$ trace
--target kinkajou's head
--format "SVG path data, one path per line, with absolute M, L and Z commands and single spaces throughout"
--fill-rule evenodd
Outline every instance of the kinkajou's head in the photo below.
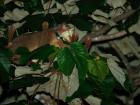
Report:
M 69 43 L 71 43 L 78 40 L 78 35 L 75 31 L 73 27 L 71 27 L 67 24 L 63 24 L 65 23 L 61 24 L 58 26 L 58 27 L 57 31 L 59 35 L 62 39 L 63 40 Z

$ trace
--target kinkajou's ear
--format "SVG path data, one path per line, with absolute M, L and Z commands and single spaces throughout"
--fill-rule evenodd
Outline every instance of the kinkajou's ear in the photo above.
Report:
M 48 22 L 46 21 L 45 20 L 42 24 L 42 30 L 48 30 L 49 26 Z

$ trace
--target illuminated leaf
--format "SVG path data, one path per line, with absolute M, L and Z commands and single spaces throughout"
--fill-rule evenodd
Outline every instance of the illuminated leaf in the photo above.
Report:
M 62 72 L 66 75 L 70 75 L 71 74 L 75 64 L 74 61 L 74 60 L 70 51 L 68 48 L 65 48 L 61 49 L 61 50 L 58 55 L 57 58 L 58 56 L 57 61 L 61 72 Z

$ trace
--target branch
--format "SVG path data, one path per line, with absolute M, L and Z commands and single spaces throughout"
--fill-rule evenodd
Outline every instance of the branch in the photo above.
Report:
M 83 40 L 89 36 L 93 38 L 98 36 L 101 35 L 102 35 L 108 31 L 113 27 L 108 24 L 106 25 L 105 25 L 100 29 L 96 32 L 95 33 L 91 32 L 91 33 L 86 35 L 82 38 L 81 39 L 82 42 L 85 41 Z M 124 19 L 126 19 L 132 15 L 139 10 L 139 8 L 135 10 L 130 10 L 120 15 L 113 18 L 112 17 L 112 21 L 116 22 L 116 23 Z
M 122 31 L 114 34 L 104 36 L 104 35 L 99 36 L 95 37 L 92 38 L 92 42 L 99 42 L 103 41 L 116 39 L 124 36 L 128 34 L 127 33 L 126 31 Z

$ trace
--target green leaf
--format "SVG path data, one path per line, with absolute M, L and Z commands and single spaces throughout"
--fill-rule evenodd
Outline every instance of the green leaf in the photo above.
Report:
M 70 49 L 75 63 L 78 70 L 79 79 L 82 80 L 84 80 L 86 76 L 88 69 L 88 65 L 87 60 L 89 56 L 88 57 L 88 53 L 84 46 L 79 42 L 76 42 L 72 43 L 72 44 Z
M 113 97 L 114 94 L 113 91 L 116 85 L 116 81 L 115 80 L 111 74 L 112 73 L 109 73 L 106 78 L 105 78 L 101 84 L 101 87 L 100 85 L 102 96 L 100 96 L 104 99 L 111 99 L 109 98 Z
M 50 80 L 48 79 L 50 78 L 44 77 L 34 77 L 30 75 L 26 75 L 25 77 L 17 79 L 10 81 L 9 86 L 11 90 L 14 89 L 19 89 L 24 87 L 28 87 L 33 85 L 36 84 L 42 84 Z
M 24 47 L 20 47 L 16 49 L 16 54 L 19 54 L 20 56 L 19 63 L 22 65 L 24 65 L 28 63 L 29 59 L 29 57 L 30 53 L 28 49 Z
M 99 57 L 97 60 L 97 58 L 93 58 L 93 56 L 91 60 L 90 58 L 88 61 L 88 67 L 89 73 L 95 76 L 101 81 L 103 81 L 107 75 L 109 71 L 106 60 L 107 59 Z
M 92 94 L 93 88 L 91 84 L 91 82 L 86 79 L 87 80 L 85 80 L 80 83 L 80 85 L 78 89 L 73 95 L 66 98 L 66 102 L 69 102 L 73 100 L 71 99 L 80 98 L 85 98 L 90 95 Z
M 74 61 L 73 57 L 72 56 L 71 52 L 68 48 L 64 48 L 62 49 L 61 49 L 57 57 L 57 60 L 60 71 L 62 72 L 67 76 L 71 75 L 73 69 L 75 64 Z
M 0 63 L 6 71 L 8 74 L 10 72 L 11 62 L 9 60 L 4 54 L 0 53 Z
M 36 59 L 43 60 L 43 61 L 47 60 L 49 56 L 53 53 L 57 52 L 57 48 L 53 46 L 45 45 L 43 46 L 42 46 L 35 50 L 31 52 L 30 57 L 30 59 Z
M 79 0 L 81 1 L 77 1 L 76 3 L 80 10 L 80 13 L 85 14 L 87 14 L 93 12 L 101 6 L 103 6 L 105 2 L 105 0 Z
M 110 72 L 101 84 L 100 88 L 101 92 L 100 91 L 101 95 L 101 99 L 102 99 L 101 105 L 109 105 L 107 104 L 111 105 L 115 105 L 114 100 L 115 98 L 114 89 L 116 86 L 116 82 L 111 73 Z

